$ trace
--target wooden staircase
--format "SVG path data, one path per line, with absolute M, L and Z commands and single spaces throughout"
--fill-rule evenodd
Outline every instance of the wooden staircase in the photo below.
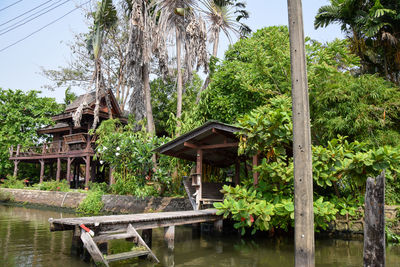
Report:
M 131 224 L 129 224 L 125 232 L 101 232 L 96 236 L 92 238 L 92 237 L 88 232 L 81 228 L 81 239 L 85 247 L 93 259 L 96 264 L 104 264 L 105 266 L 109 266 L 109 262 L 124 260 L 136 257 L 142 256 L 146 256 L 150 259 L 159 264 L 159 260 L 157 258 L 142 238 L 137 232 Z M 104 255 L 100 250 L 97 245 L 99 243 L 106 242 L 110 240 L 114 240 L 117 239 L 127 239 L 131 240 L 144 249 L 141 249 L 132 251 L 109 255 Z

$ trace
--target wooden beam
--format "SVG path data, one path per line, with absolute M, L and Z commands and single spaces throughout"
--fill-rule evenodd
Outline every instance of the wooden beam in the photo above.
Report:
M 295 266 L 310 267 L 315 265 L 314 221 L 313 206 L 313 187 L 312 164 L 311 139 L 310 120 L 306 63 L 302 6 L 302 0 L 288 0 L 289 33 L 291 65 L 292 99 L 293 142 L 294 174 L 295 238 Z
M 211 149 L 225 148 L 232 147 L 236 147 L 238 146 L 238 142 L 230 143 L 217 144 L 207 145 L 196 145 L 188 142 L 184 142 L 184 146 L 187 147 L 195 149 L 200 149 L 204 150 Z

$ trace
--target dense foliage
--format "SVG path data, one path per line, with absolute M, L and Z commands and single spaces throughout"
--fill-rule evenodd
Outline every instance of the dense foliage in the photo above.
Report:
M 4 177 L 8 174 L 12 173 L 12 162 L 8 161 L 9 155 L 9 149 L 12 145 L 16 150 L 16 147 L 19 143 L 23 147 L 28 147 L 36 145 L 44 139 L 38 136 L 36 131 L 40 128 L 53 123 L 51 117 L 61 111 L 60 105 L 55 102 L 54 98 L 43 97 L 39 97 L 40 91 L 34 91 L 24 92 L 20 90 L 8 90 L 0 88 L 0 177 Z M 28 175 L 25 171 L 30 168 L 21 168 L 20 177 Z
M 374 177 L 385 169 L 387 182 L 386 203 L 391 204 L 399 203 L 398 174 L 400 170 L 400 149 L 398 141 L 399 94 L 397 88 L 383 79 L 373 75 L 356 75 L 353 71 L 358 65 L 358 58 L 349 54 L 347 42 L 337 40 L 324 45 L 308 39 L 307 46 L 308 74 L 309 80 L 313 150 L 314 208 L 316 229 L 325 229 L 338 212 L 343 215 L 359 216 L 358 207 L 362 206 L 366 177 Z M 227 51 L 226 58 L 216 69 L 209 88 L 206 92 L 197 112 L 202 119 L 216 119 L 236 124 L 244 129 L 240 134 L 239 154 L 252 156 L 258 153 L 262 159 L 260 165 L 253 170 L 259 172 L 259 184 L 255 188 L 250 179 L 242 176 L 242 186 L 224 187 L 225 195 L 224 203 L 214 204 L 224 216 L 230 216 L 237 221 L 234 227 L 241 228 L 243 234 L 246 227 L 252 227 L 253 233 L 257 230 L 282 229 L 286 231 L 293 225 L 293 185 L 292 114 L 290 92 L 290 63 L 287 27 L 271 27 L 257 31 L 251 38 L 239 41 Z
M 399 143 L 399 137 L 400 94 L 397 88 L 383 79 L 373 75 L 354 75 L 353 71 L 359 64 L 359 58 L 349 53 L 348 42 L 338 40 L 325 44 L 307 39 L 306 47 L 310 100 L 313 142 L 317 144 L 323 144 L 339 135 L 348 136 L 350 141 L 361 140 L 374 145 L 388 144 L 393 145 Z M 271 101 L 275 96 L 284 95 L 291 96 L 289 35 L 287 27 L 280 26 L 260 29 L 249 38 L 238 41 L 225 53 L 225 58 L 217 67 L 213 74 L 209 88 L 203 93 L 203 98 L 193 115 L 197 116 L 195 121 L 202 121 L 213 119 L 234 124 L 238 118 L 248 113 L 255 108 Z
M 400 58 L 399 56 L 400 48 L 398 44 L 400 39 L 400 6 L 398 0 L 330 0 L 330 4 L 320 7 L 316 16 L 314 24 L 316 28 L 325 27 L 330 24 L 336 23 L 340 25 L 342 30 L 346 35 L 350 43 L 351 52 L 360 57 L 361 61 L 361 65 L 359 69 L 360 73 L 376 73 L 388 80 L 400 85 Z
M 272 228 L 280 228 L 286 231 L 294 224 L 293 188 L 292 128 L 291 115 L 291 100 L 284 96 L 279 96 L 271 99 L 271 104 L 260 107 L 239 119 L 239 125 L 245 129 L 240 133 L 240 146 L 239 153 L 250 156 L 258 153 L 262 158 L 260 165 L 253 169 L 259 173 L 259 183 L 257 187 L 252 186 L 252 181 L 243 177 L 242 186 L 230 187 L 224 186 L 225 198 L 224 203 L 216 203 L 215 207 L 219 209 L 219 213 L 225 216 L 231 215 L 234 220 L 239 221 L 234 225 L 245 233 L 245 227 L 252 227 L 253 233 L 257 230 L 268 230 Z M 387 182 L 386 204 L 398 204 L 399 189 L 397 185 L 398 176 L 400 171 L 400 149 L 386 146 L 375 149 L 357 141 L 349 142 L 344 138 L 340 136 L 327 142 L 326 146 L 313 146 L 314 212 L 316 228 L 325 229 L 338 212 L 343 215 L 358 216 L 358 208 L 362 205 L 367 177 L 374 177 L 385 169 Z
M 97 151 L 96 156 L 102 164 L 111 166 L 114 170 L 115 183 L 111 188 L 111 192 L 117 194 L 129 194 L 137 196 L 146 196 L 172 194 L 177 192 L 180 182 L 172 184 L 172 176 L 173 166 L 177 161 L 160 154 L 155 163 L 152 150 L 165 143 L 167 139 L 151 135 L 143 129 L 139 131 L 134 132 L 134 122 L 130 122 L 127 126 L 122 126 L 118 120 L 107 120 L 101 124 L 96 131 L 97 137 Z M 184 170 L 184 164 L 181 169 Z

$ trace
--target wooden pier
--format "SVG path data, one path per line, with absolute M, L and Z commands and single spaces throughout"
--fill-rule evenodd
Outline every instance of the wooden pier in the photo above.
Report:
M 207 210 L 166 212 L 135 214 L 86 217 L 67 218 L 57 219 L 49 219 L 51 231 L 66 231 L 70 230 L 74 232 L 72 245 L 79 249 L 84 247 L 89 253 L 96 263 L 101 263 L 107 266 L 109 262 L 127 259 L 140 256 L 146 256 L 153 261 L 158 262 L 158 260 L 151 250 L 151 245 L 152 229 L 155 228 L 165 227 L 164 238 L 169 248 L 174 248 L 175 225 L 179 225 L 196 224 L 206 222 L 214 222 L 215 231 L 222 231 L 222 217 L 216 214 L 217 209 L 205 209 Z M 104 255 L 99 248 L 99 243 L 103 246 L 107 247 L 107 241 L 116 239 L 125 239 L 136 243 L 143 249 L 111 255 Z M 142 236 L 140 236 L 136 230 L 142 230 Z

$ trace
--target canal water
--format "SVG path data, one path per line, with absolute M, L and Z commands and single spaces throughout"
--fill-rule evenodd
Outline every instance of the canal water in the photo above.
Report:
M 163 242 L 163 229 L 157 229 L 153 231 L 153 250 L 161 262 L 158 266 L 204 266 L 208 267 L 217 266 L 261 266 L 282 267 L 293 266 L 294 259 L 293 250 L 293 240 L 285 238 L 242 238 L 235 234 L 220 236 L 203 233 L 199 236 L 189 227 L 176 227 L 175 249 L 171 253 Z M 50 232 L 48 218 L 74 217 L 74 214 L 4 205 L 0 205 L 0 267 L 27 266 L 60 267 L 75 266 L 92 266 L 76 256 L 71 255 L 71 248 L 72 232 Z M 315 256 L 316 266 L 333 267 L 357 267 L 362 266 L 362 252 L 363 246 L 362 241 L 352 241 L 327 238 L 316 240 L 316 252 Z M 400 246 L 388 246 L 387 251 L 387 266 L 400 266 Z M 133 244 L 123 241 L 114 241 L 108 248 L 111 253 L 123 252 L 129 250 Z M 128 261 L 111 263 L 111 266 L 154 266 L 147 261 L 140 259 L 135 259 Z

